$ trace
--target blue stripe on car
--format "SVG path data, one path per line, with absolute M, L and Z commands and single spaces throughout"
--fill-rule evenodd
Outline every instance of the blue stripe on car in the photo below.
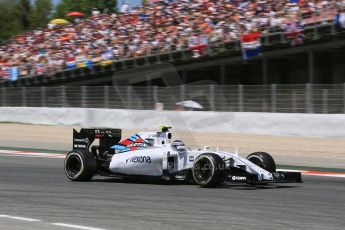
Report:
M 127 148 L 126 146 L 120 145 L 115 145 L 110 148 L 114 149 L 123 150 Z

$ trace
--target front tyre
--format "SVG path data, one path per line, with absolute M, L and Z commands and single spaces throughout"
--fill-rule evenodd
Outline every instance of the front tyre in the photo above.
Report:
M 206 154 L 201 154 L 195 161 L 192 171 L 194 179 L 201 187 L 215 187 L 219 185 L 219 184 L 223 182 L 224 178 L 225 163 L 221 157 L 215 154 L 209 153 L 204 153 Z
M 64 170 L 66 175 L 70 180 L 75 181 L 89 181 L 96 174 L 97 168 L 96 160 L 89 151 L 77 150 L 75 150 L 69 153 L 68 153 L 65 159 L 64 164 Z
M 269 154 L 265 152 L 255 152 L 247 156 L 247 159 L 258 166 L 266 170 L 267 171 L 272 173 L 276 171 L 276 165 L 274 160 L 272 156 Z

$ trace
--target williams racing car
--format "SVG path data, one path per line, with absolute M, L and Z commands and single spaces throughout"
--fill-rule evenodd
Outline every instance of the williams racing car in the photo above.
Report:
M 203 187 L 215 187 L 226 182 L 236 182 L 245 183 L 250 185 L 274 183 L 302 183 L 301 173 L 295 172 L 290 172 L 276 171 L 276 165 L 274 160 L 268 153 L 262 152 L 255 152 L 244 158 L 235 153 L 210 150 L 207 146 L 202 149 L 190 150 L 181 140 L 172 140 L 172 135 L 170 131 L 170 127 L 162 127 L 159 132 L 141 132 L 121 141 L 121 130 L 117 129 L 81 129 L 79 132 L 73 129 L 73 150 L 67 154 L 64 163 L 64 170 L 67 177 L 73 181 L 89 181 L 94 175 L 107 176 L 156 179 L 171 181 L 178 181 L 190 183 L 196 183 Z M 99 140 L 97 146 L 95 140 Z

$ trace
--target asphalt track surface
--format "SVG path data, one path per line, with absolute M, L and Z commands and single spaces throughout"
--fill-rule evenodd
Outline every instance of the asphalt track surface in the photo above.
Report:
M 96 177 L 93 181 L 80 183 L 67 181 L 63 171 L 63 159 L 0 155 L 0 228 L 9 230 L 18 229 L 87 229 L 91 230 L 102 229 L 267 229 L 325 229 L 329 230 L 336 229 L 343 230 L 345 225 L 345 178 L 339 178 L 304 176 L 305 184 L 262 187 L 251 187 L 236 185 L 212 189 L 204 189 L 194 185 L 172 185 L 143 183 Z

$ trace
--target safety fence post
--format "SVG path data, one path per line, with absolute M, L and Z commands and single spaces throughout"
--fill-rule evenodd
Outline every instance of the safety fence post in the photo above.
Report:
M 109 108 L 109 86 L 104 86 L 104 90 L 103 88 L 104 94 L 104 108 Z
M 345 82 L 343 85 L 343 100 L 342 98 L 343 102 L 343 112 L 345 115 Z
M 21 97 L 22 107 L 26 107 L 27 105 L 27 91 L 26 87 L 21 87 Z
M 215 104 L 215 94 L 214 96 L 215 91 L 215 87 L 214 85 L 210 85 L 209 87 L 210 103 L 210 107 L 211 111 L 215 111 L 216 110 L 215 107 L 216 109 Z
M 127 104 L 128 108 L 126 109 L 132 109 L 132 86 L 127 86 Z
M 41 86 L 40 89 L 40 95 L 41 103 L 41 107 L 46 107 L 46 88 L 45 86 Z
M 276 91 L 276 84 L 272 84 L 271 87 L 271 111 L 272 113 L 276 112 L 276 100 L 277 96 Z
M 150 82 L 149 77 L 150 76 L 147 76 L 148 84 L 146 87 L 146 95 L 148 95 L 148 99 L 147 102 L 146 102 L 139 100 L 138 99 L 138 104 L 135 106 L 140 106 L 140 109 L 150 109 L 155 108 L 155 105 L 152 105 L 153 100 L 152 99 L 153 88 Z
M 87 92 L 87 86 L 82 86 L 81 89 L 81 106 L 82 108 L 86 108 L 86 102 L 87 94 L 86 96 Z
M 313 113 L 313 109 L 312 96 L 312 84 L 308 84 L 310 83 L 306 84 L 306 111 L 308 113 Z
M 324 99 L 322 99 L 323 103 L 323 113 L 326 114 L 328 113 L 328 89 L 323 89 L 322 93 L 323 92 L 322 98 Z
M 6 104 L 6 100 L 7 94 L 6 89 L 7 88 L 3 87 L 1 89 L 1 106 L 4 107 L 8 104 Z
M 293 113 L 297 113 L 298 110 L 297 105 L 298 107 L 297 102 L 297 94 L 295 90 L 293 90 L 292 93 L 292 109 Z
M 60 87 L 61 97 L 61 107 L 67 107 L 66 94 L 66 86 L 62 86 Z
M 153 86 L 153 94 L 154 106 L 158 105 L 156 104 L 159 103 L 158 98 L 158 86 Z
M 239 84 L 241 85 L 238 85 L 238 108 L 239 112 L 243 112 L 243 85 Z
M 184 84 L 180 85 L 180 100 L 181 102 L 185 100 L 185 88 L 186 88 Z

